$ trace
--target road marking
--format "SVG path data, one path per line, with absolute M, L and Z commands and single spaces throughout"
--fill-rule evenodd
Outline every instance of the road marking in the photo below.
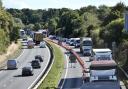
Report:
M 64 78 L 62 85 L 60 89 L 62 89 L 64 86 L 65 80 L 67 76 L 68 68 L 68 59 L 67 55 L 65 55 L 67 64 L 66 66 L 67 68 L 66 67 L 66 72 Z

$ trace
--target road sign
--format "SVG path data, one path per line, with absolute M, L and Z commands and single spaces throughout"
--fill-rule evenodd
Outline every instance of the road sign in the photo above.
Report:
M 125 15 L 125 19 L 124 28 L 127 33 L 128 31 L 128 12 L 126 12 Z

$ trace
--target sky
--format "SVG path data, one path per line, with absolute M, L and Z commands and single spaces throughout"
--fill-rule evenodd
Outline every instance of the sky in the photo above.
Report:
M 97 6 L 102 5 L 113 6 L 115 5 L 119 2 L 123 2 L 127 7 L 128 5 L 128 0 L 2 0 L 3 4 L 4 7 L 7 8 L 15 8 L 20 9 L 24 8 L 37 9 L 41 9 L 56 8 L 67 8 L 74 9 L 78 9 L 85 6 L 92 5 L 99 7 Z

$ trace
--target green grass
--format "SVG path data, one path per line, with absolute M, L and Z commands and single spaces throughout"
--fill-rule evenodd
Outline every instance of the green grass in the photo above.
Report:
M 51 43 L 49 44 L 53 47 L 54 53 L 54 62 L 52 67 L 49 73 L 45 79 L 38 88 L 39 89 L 56 89 L 56 88 L 58 85 L 59 80 L 60 80 L 64 65 L 64 56 L 62 52 L 55 44 Z

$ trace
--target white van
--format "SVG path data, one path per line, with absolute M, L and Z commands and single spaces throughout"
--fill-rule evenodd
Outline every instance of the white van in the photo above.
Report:
M 7 69 L 17 69 L 17 61 L 15 60 L 8 60 L 7 63 Z

